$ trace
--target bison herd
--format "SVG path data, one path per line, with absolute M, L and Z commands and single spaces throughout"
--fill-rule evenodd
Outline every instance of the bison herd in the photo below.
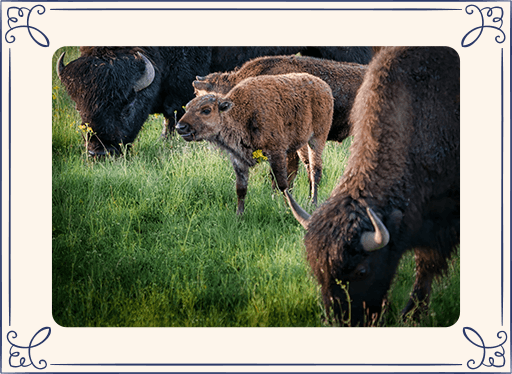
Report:
M 305 229 L 306 258 L 320 286 L 324 305 L 330 322 L 344 326 L 373 325 L 381 316 L 389 289 L 400 259 L 406 251 L 415 250 L 416 279 L 403 315 L 418 318 L 420 311 L 428 306 L 433 278 L 444 274 L 459 242 L 460 228 L 460 65 L 458 55 L 452 48 L 443 47 L 80 47 L 81 57 L 65 64 L 63 54 L 57 62 L 58 75 L 79 111 L 83 122 L 91 127 L 94 135 L 87 143 L 89 155 L 96 156 L 120 153 L 120 148 L 133 142 L 149 114 L 164 113 L 163 137 L 176 129 L 185 141 L 211 141 L 229 154 L 236 175 L 237 215 L 243 215 L 250 166 L 256 165 L 255 152 L 265 156 L 270 164 L 274 183 L 284 195 L 296 219 Z M 307 170 L 313 204 L 317 206 L 317 191 L 322 172 L 322 152 L 327 140 L 340 142 L 353 135 L 348 164 L 331 196 L 310 215 L 298 205 L 289 191 L 301 160 Z

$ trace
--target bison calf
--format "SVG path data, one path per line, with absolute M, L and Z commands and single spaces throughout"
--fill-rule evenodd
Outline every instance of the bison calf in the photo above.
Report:
M 317 187 L 321 177 L 322 161 L 321 157 L 332 121 L 333 105 L 332 91 L 328 85 L 320 79 L 308 74 L 287 74 L 282 75 L 247 78 L 238 84 L 225 95 L 217 94 L 210 94 L 198 97 L 187 104 L 185 114 L 176 126 L 178 133 L 187 141 L 207 140 L 218 145 L 229 153 L 236 175 L 236 187 L 238 199 L 237 215 L 243 213 L 248 181 L 249 167 L 254 166 L 257 162 L 252 154 L 259 150 L 268 158 L 278 186 L 281 191 L 288 189 L 286 160 L 288 154 L 295 153 L 301 148 L 300 157 L 311 165 L 309 169 L 309 177 L 312 199 L 316 205 Z

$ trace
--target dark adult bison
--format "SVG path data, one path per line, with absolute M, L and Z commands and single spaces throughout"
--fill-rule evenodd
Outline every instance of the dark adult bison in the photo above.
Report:
M 352 62 L 363 64 L 368 64 L 371 59 L 374 52 L 371 47 L 212 47 L 212 59 L 211 72 L 219 72 L 231 70 L 254 58 L 263 56 L 292 55 L 299 53 L 303 56 L 308 56 L 337 61 Z
M 64 66 L 64 53 L 57 63 L 58 74 L 68 93 L 75 102 L 83 123 L 91 127 L 95 135 L 88 141 L 88 150 L 91 155 L 102 155 L 106 153 L 118 153 L 121 144 L 129 144 L 133 142 L 150 113 L 163 113 L 166 126 L 173 119 L 175 110 L 183 105 L 185 97 L 193 96 L 193 89 L 189 88 L 191 80 L 200 71 L 207 73 L 211 62 L 211 52 L 204 48 L 178 47 L 169 48 L 137 47 L 80 47 L 81 56 Z
M 194 97 L 192 83 L 197 75 L 205 75 L 218 70 L 230 70 L 252 58 L 265 55 L 292 54 L 298 53 L 319 55 L 326 58 L 341 59 L 362 63 L 369 63 L 373 50 L 369 47 L 80 47 L 81 57 L 65 65 L 63 54 L 57 64 L 57 70 L 60 78 L 80 112 L 83 124 L 87 124 L 95 134 L 88 143 L 88 152 L 94 156 L 120 152 L 120 144 L 129 144 L 133 142 L 149 114 L 162 112 L 165 117 L 163 135 L 174 129 L 175 110 L 178 121 L 183 113 L 183 106 Z
M 329 199 L 310 216 L 300 208 L 288 193 L 287 197 L 295 216 L 307 230 L 305 241 L 308 260 L 319 283 L 327 312 L 339 323 L 354 326 L 371 324 L 379 315 L 400 259 L 406 251 L 414 249 L 416 262 L 416 280 L 410 298 L 402 313 L 417 312 L 416 306 L 427 307 L 433 278 L 447 271 L 447 262 L 459 243 L 460 227 L 460 172 L 459 57 L 453 49 L 440 47 L 424 48 L 406 48 L 392 47 L 382 49 L 373 59 L 356 97 L 351 113 L 354 139 L 349 160 L 343 175 Z

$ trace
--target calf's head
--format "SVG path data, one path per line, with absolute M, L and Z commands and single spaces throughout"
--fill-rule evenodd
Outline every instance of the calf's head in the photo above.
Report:
M 58 76 L 69 94 L 76 104 L 76 108 L 80 114 L 83 126 L 89 129 L 87 145 L 88 151 L 91 156 L 99 156 L 118 153 L 122 146 L 133 142 L 147 117 L 151 109 L 150 98 L 156 88 L 151 86 L 155 78 L 155 68 L 145 55 L 139 53 L 133 54 L 102 56 L 83 56 L 65 65 L 63 52 L 57 63 Z
M 385 219 L 368 207 L 364 208 L 361 204 L 327 202 L 310 216 L 295 202 L 287 190 L 286 196 L 294 215 L 307 230 L 305 237 L 305 243 L 308 260 L 315 275 L 321 286 L 322 297 L 328 317 L 341 325 L 356 326 L 364 326 L 373 325 L 380 317 L 386 300 L 386 296 L 401 255 L 393 247 L 392 235 L 400 224 L 402 213 L 396 209 Z
M 177 131 L 185 141 L 191 141 L 212 140 L 220 131 L 222 126 L 224 114 L 232 108 L 233 102 L 218 95 L 210 94 L 208 95 L 200 96 L 194 99 L 187 104 L 185 113 L 176 126 Z

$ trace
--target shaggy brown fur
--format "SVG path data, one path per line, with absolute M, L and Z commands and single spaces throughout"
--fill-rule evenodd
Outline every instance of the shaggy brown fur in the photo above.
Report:
M 304 146 L 300 156 L 311 164 L 309 176 L 313 200 L 316 205 L 317 187 L 321 177 L 322 161 L 321 157 L 332 119 L 333 107 L 333 99 L 330 87 L 320 79 L 308 74 L 287 74 L 283 75 L 247 78 L 238 84 L 225 95 L 213 94 L 198 97 L 187 104 L 186 112 L 177 125 L 178 133 L 187 141 L 207 140 L 213 142 L 229 152 L 237 178 L 236 184 L 238 199 L 237 213 L 241 214 L 244 209 L 244 200 L 247 189 L 249 167 L 255 165 L 256 161 L 253 157 L 253 152 L 260 149 L 268 159 L 280 190 L 288 189 L 286 160 L 287 154 L 294 153 Z
M 459 242 L 460 224 L 460 171 L 459 140 L 460 132 L 459 97 L 460 87 L 458 54 L 450 48 L 390 48 L 381 49 L 369 65 L 368 71 L 356 97 L 351 114 L 354 138 L 350 157 L 343 176 L 329 199 L 310 218 L 305 225 L 308 229 L 305 239 L 308 260 L 320 284 L 326 309 L 339 323 L 353 325 L 371 324 L 371 316 L 378 316 L 400 259 L 407 250 L 415 249 L 417 277 L 411 297 L 403 313 L 411 312 L 418 303 L 428 304 L 432 279 L 447 270 L 447 261 Z M 382 248 L 370 251 L 364 248 L 361 238 L 367 233 L 376 231 L 367 213 L 367 207 L 371 208 L 383 222 L 389 232 L 389 242 Z M 350 301 L 341 286 L 348 288 Z
M 209 74 L 205 77 L 197 77 L 193 84 L 197 96 L 213 92 L 225 94 L 233 87 L 247 77 L 293 73 L 308 73 L 318 77 L 325 81 L 332 89 L 334 101 L 333 116 L 333 122 L 327 140 L 341 142 L 349 136 L 350 128 L 348 118 L 357 91 L 363 80 L 367 65 L 333 61 L 319 58 L 295 56 L 278 56 L 274 57 L 263 57 L 254 59 L 245 63 L 241 68 L 230 72 Z M 288 160 L 289 183 L 292 183 L 298 168 L 298 158 L 292 154 Z

